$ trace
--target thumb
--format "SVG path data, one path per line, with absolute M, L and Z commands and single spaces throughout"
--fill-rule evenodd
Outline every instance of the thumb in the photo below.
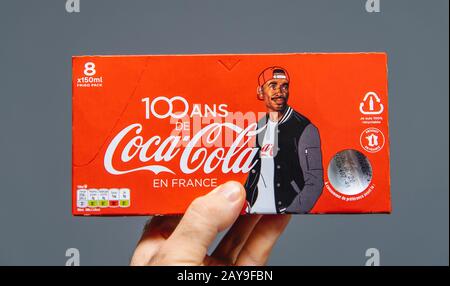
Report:
M 217 236 L 217 234 L 232 225 L 239 215 L 243 207 L 245 200 L 245 191 L 241 183 L 233 181 L 229 181 L 205 195 L 194 200 L 191 204 L 177 227 L 161 248 L 152 261 L 157 264 L 168 265 L 198 265 L 202 264 L 207 253 L 208 248 Z

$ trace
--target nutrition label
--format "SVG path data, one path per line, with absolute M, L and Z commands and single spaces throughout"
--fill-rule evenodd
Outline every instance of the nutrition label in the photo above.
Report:
M 97 189 L 91 188 L 93 189 L 77 189 L 77 207 L 82 208 L 106 208 L 108 207 L 113 208 L 118 207 L 125 208 L 130 207 L 131 201 L 130 190 L 126 188 L 116 189 Z

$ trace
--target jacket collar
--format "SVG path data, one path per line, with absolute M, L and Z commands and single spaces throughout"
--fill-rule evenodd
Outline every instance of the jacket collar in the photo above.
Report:
M 289 119 L 292 115 L 293 109 L 289 106 L 288 105 L 285 111 L 279 120 L 277 124 L 280 125 L 284 123 L 289 120 Z M 263 124 L 267 125 L 269 118 L 269 113 L 267 113 L 265 117 L 265 122 Z
M 293 110 L 290 106 L 287 106 L 286 110 L 283 115 L 280 119 L 278 124 L 280 125 L 284 123 L 291 117 Z

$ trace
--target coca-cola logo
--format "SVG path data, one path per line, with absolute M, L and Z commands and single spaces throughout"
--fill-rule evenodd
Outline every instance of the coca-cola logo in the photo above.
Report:
M 261 149 L 261 157 L 273 157 L 273 144 L 265 144 Z
M 254 167 L 255 161 L 252 165 L 252 160 L 258 151 L 256 148 L 252 148 L 250 142 L 259 131 L 256 123 L 250 124 L 244 129 L 234 124 L 227 122 L 222 123 L 213 123 L 206 126 L 196 133 L 184 147 L 180 144 L 183 139 L 182 136 L 176 136 L 172 135 L 164 139 L 157 135 L 145 139 L 141 134 L 143 130 L 142 124 L 138 123 L 131 124 L 120 131 L 111 141 L 105 153 L 104 160 L 104 167 L 110 174 L 119 175 L 140 171 L 149 171 L 155 174 L 164 173 L 164 172 L 174 174 L 177 173 L 167 165 L 172 160 L 177 156 L 180 156 L 179 163 L 179 168 L 182 173 L 186 174 L 190 174 L 200 170 L 207 174 L 211 173 L 215 170 L 220 168 L 222 173 L 247 173 Z M 213 144 L 218 139 L 225 129 L 229 129 L 236 134 L 236 138 L 230 146 L 214 148 L 202 147 L 198 147 L 198 143 L 205 138 L 208 144 Z M 142 165 L 136 168 L 124 169 L 119 169 L 114 166 L 114 159 L 119 160 L 123 165 L 131 161 L 139 161 Z

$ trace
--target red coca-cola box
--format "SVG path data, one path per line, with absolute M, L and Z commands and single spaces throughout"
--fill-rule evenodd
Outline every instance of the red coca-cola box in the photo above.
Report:
M 73 56 L 72 61 L 72 210 L 74 215 L 135 215 L 182 214 L 193 200 L 229 180 L 239 181 L 244 185 L 247 195 L 244 213 L 274 214 L 387 213 L 391 212 L 390 193 L 387 59 L 386 53 L 292 53 L 285 54 L 171 55 L 108 56 Z

